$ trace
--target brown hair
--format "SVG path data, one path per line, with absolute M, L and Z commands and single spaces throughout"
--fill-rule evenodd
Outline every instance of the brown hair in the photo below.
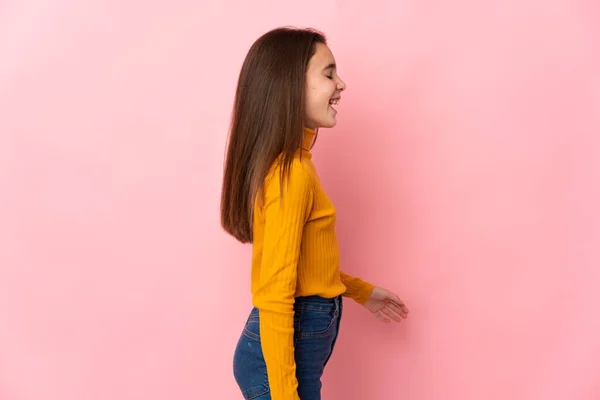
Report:
M 242 243 L 253 242 L 253 209 L 258 194 L 262 191 L 264 181 L 272 165 L 280 155 L 281 174 L 280 179 L 281 183 L 288 172 L 295 153 L 302 144 L 304 135 L 306 71 L 318 43 L 326 44 L 326 38 L 322 33 L 313 29 L 302 29 L 282 27 L 269 31 L 256 40 L 249 50 L 242 66 L 237 85 L 226 156 L 221 201 L 221 223 L 224 229 Z

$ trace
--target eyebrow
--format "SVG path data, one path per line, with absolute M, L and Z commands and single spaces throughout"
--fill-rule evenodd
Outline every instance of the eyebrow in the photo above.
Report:
M 325 70 L 333 68 L 334 69 L 336 68 L 336 64 L 335 63 L 331 63 L 328 65 L 324 68 L 323 69 L 324 72 Z

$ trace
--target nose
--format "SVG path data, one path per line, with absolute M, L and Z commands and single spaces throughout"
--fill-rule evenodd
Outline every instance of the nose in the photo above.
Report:
M 338 79 L 337 89 L 340 91 L 344 91 L 346 89 L 346 85 L 344 81 L 343 82 L 341 78 Z

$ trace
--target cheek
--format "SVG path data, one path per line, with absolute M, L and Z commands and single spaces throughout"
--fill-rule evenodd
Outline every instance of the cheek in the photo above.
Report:
M 331 98 L 335 90 L 335 87 L 329 87 L 329 85 L 321 85 L 319 86 L 310 87 L 307 93 L 307 105 L 310 107 L 320 107 L 326 104 L 328 105 Z

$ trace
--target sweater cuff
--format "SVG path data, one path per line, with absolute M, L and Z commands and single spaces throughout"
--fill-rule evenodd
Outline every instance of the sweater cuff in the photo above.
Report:
M 346 288 L 346 290 L 343 295 L 343 296 L 351 298 L 359 304 L 363 305 L 367 301 L 371 295 L 375 286 L 368 282 L 364 281 L 359 278 L 353 277 L 342 272 L 340 272 L 340 277 L 342 282 Z

